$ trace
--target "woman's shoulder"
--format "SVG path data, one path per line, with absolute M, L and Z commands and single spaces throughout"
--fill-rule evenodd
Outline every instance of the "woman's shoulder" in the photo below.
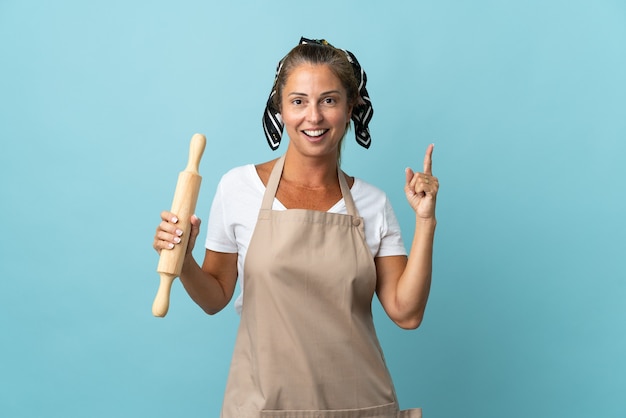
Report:
M 244 195 L 254 194 L 259 187 L 260 181 L 256 175 L 256 172 L 254 164 L 245 164 L 247 165 L 238 166 L 231 168 L 222 175 L 217 186 L 216 197 L 222 200 L 235 201 Z
M 235 202 L 256 202 L 256 200 L 262 198 L 264 192 L 267 179 L 263 179 L 268 166 L 270 173 L 275 161 L 269 162 L 255 165 L 251 163 L 240 166 L 233 167 L 223 174 L 219 182 L 217 193 L 223 197 L 220 198 Z M 266 177 L 269 178 L 269 173 Z
M 368 196 L 376 200 L 386 200 L 386 194 L 383 190 L 376 186 L 358 177 L 354 177 L 354 184 L 351 190 L 353 195 L 357 195 L 366 197 Z
M 278 159 L 274 159 L 263 163 L 257 164 L 254 167 L 256 174 L 265 186 L 266 185 L 277 160 Z
M 352 197 L 361 215 L 368 218 L 372 216 L 386 216 L 385 214 L 388 208 L 388 199 L 386 193 L 380 188 L 357 177 L 355 177 L 354 185 L 351 190 Z

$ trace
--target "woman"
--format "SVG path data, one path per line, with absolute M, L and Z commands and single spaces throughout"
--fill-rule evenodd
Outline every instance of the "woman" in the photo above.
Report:
M 242 281 L 243 292 L 234 305 L 242 315 L 223 405 L 222 418 L 275 417 L 421 417 L 421 409 L 399 411 L 394 389 L 375 333 L 371 313 L 371 301 L 375 292 L 388 316 L 401 328 L 414 329 L 421 324 L 430 288 L 436 200 L 438 181 L 431 173 L 433 145 L 426 150 L 423 173 L 406 172 L 405 194 L 416 215 L 416 226 L 410 253 L 407 258 L 395 216 L 383 191 L 343 173 L 339 167 L 340 146 L 352 118 L 358 143 L 368 148 L 370 139 L 367 127 L 372 111 L 365 85 L 366 77 L 352 53 L 334 48 L 325 41 L 302 40 L 280 63 L 264 117 L 265 136 L 273 149 L 278 147 L 284 125 L 290 140 L 285 154 L 277 160 L 233 169 L 221 179 L 211 210 L 204 263 L 200 267 L 191 254 L 201 221 L 194 215 L 188 251 L 180 278 L 191 298 L 209 314 L 217 313 L 231 301 L 238 276 Z M 157 251 L 173 248 L 181 239 L 175 214 L 164 212 L 153 243 Z

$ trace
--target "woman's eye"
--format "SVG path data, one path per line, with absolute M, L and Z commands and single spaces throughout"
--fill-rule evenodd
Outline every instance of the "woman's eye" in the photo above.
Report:
M 335 99 L 330 97 L 329 98 L 325 98 L 324 101 L 325 104 L 333 104 L 335 103 Z
M 302 100 L 300 99 L 294 99 L 292 102 L 292 104 L 296 105 L 300 105 L 302 104 Z

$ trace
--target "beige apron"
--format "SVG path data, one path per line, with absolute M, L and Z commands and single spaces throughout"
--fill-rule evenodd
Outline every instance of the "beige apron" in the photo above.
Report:
M 339 180 L 348 215 L 300 209 L 273 212 L 272 207 L 284 164 L 284 155 L 276 163 L 267 185 L 258 219 L 245 259 L 244 303 L 222 411 L 222 418 L 350 418 L 365 417 L 374 418 L 421 417 L 421 409 L 399 411 L 393 385 L 374 329 L 371 312 L 371 302 L 376 288 L 376 274 L 374 261 L 365 240 L 363 219 L 359 217 L 344 176 L 339 172 Z

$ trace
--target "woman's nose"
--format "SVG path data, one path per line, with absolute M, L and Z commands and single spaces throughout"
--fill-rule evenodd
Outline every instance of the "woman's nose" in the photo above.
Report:
M 322 121 L 323 119 L 323 115 L 317 105 L 311 105 L 308 110 L 307 117 L 308 121 L 312 123 L 318 123 Z

